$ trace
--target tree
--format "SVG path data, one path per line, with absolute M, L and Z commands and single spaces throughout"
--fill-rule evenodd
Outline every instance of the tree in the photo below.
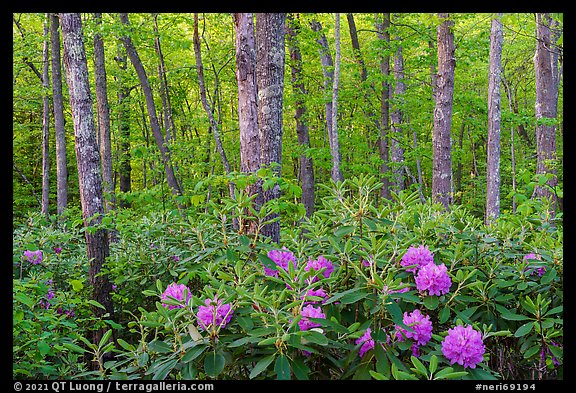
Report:
M 305 208 L 307 217 L 311 216 L 314 210 L 314 174 L 312 157 L 308 156 L 307 149 L 311 147 L 308 126 L 305 118 L 307 109 L 304 100 L 307 93 L 303 80 L 302 70 L 303 66 L 302 61 L 302 57 L 298 42 L 298 33 L 300 29 L 300 25 L 293 15 L 289 13 L 287 28 L 288 43 L 291 61 L 290 65 L 292 78 L 292 84 L 297 98 L 295 104 L 296 108 L 295 112 L 296 128 L 298 143 L 302 151 L 300 155 L 300 166 L 299 177 L 301 181 L 302 193 L 301 201 Z
M 273 173 L 280 178 L 282 161 L 283 107 L 284 75 L 285 55 L 285 13 L 257 13 L 256 18 L 256 78 L 258 97 L 258 124 L 260 143 L 260 160 L 261 166 L 266 167 L 272 166 Z M 280 222 L 276 220 L 262 227 L 262 233 L 278 243 L 280 239 Z M 280 186 L 276 184 L 267 190 L 263 190 L 263 203 L 280 198 Z M 267 217 L 271 220 L 279 216 L 276 212 Z
M 404 118 L 403 114 L 404 96 L 406 89 L 404 79 L 404 64 L 402 52 L 402 46 L 398 37 L 396 37 L 397 45 L 396 51 L 394 55 L 394 72 L 395 84 L 392 102 L 393 104 L 393 109 L 390 117 L 392 134 L 390 150 L 390 161 L 394 163 L 392 168 L 393 176 L 391 184 L 393 189 L 398 192 L 404 189 L 404 178 L 403 174 L 405 170 L 404 157 L 404 150 L 402 146 L 403 138 L 403 126 Z
M 108 99 L 106 70 L 105 65 L 104 46 L 102 37 L 97 28 L 101 25 L 101 13 L 94 13 L 96 29 L 93 40 L 94 42 L 94 63 L 95 85 L 98 119 L 98 138 L 101 160 L 103 184 L 106 202 L 105 205 L 105 211 L 109 211 L 114 209 L 115 202 L 114 191 L 114 185 L 112 165 L 111 128 Z
M 68 206 L 68 182 L 67 153 L 63 99 L 62 90 L 61 59 L 60 44 L 59 21 L 58 15 L 54 14 L 50 14 L 50 33 L 51 51 L 52 91 L 56 157 L 56 166 L 57 176 L 56 180 L 57 192 L 57 215 L 60 216 Z
M 487 172 L 486 205 L 485 220 L 486 224 L 491 224 L 499 216 L 500 208 L 500 128 L 501 119 L 500 98 L 501 68 L 501 62 L 503 38 L 501 19 L 501 13 L 496 18 L 492 19 L 490 46 L 489 81 L 488 82 L 488 131 L 487 154 Z
M 49 142 L 50 107 L 49 104 L 49 61 L 49 15 L 47 12 L 45 16 L 44 27 L 43 60 L 43 71 L 42 75 L 43 95 L 43 101 L 42 152 L 42 214 L 49 215 L 50 167 Z
M 219 127 L 213 115 L 211 106 L 207 99 L 201 54 L 201 50 L 198 29 L 198 14 L 194 13 L 194 35 L 193 39 L 194 43 L 194 48 L 199 85 L 202 104 L 209 119 L 213 134 L 217 150 L 220 155 L 226 174 L 230 174 L 231 168 L 221 140 Z M 234 199 L 234 184 L 229 181 L 229 187 L 230 197 Z
M 126 77 L 127 61 L 125 51 L 122 51 L 122 45 L 118 45 L 118 53 L 115 59 L 120 70 L 116 79 L 119 84 L 117 95 L 118 111 L 118 117 L 117 122 L 119 130 L 120 148 L 118 163 L 119 183 L 119 190 L 124 193 L 131 192 L 132 188 L 131 183 L 131 174 L 132 168 L 131 163 L 130 132 L 129 111 L 130 113 L 129 97 L 131 90 L 126 84 Z M 120 203 L 121 208 L 130 206 L 124 199 Z M 145 181 L 145 170 L 143 174 Z
M 390 87 L 389 79 L 390 67 L 390 56 L 388 50 L 385 50 L 380 62 L 380 72 L 382 76 L 381 88 L 382 86 L 380 101 L 381 101 L 380 112 L 380 131 L 378 140 L 380 164 L 380 175 L 382 186 L 380 193 L 380 197 L 388 200 L 391 198 L 390 189 L 390 182 L 387 175 L 389 170 L 388 163 L 389 158 L 388 135 L 390 130 L 389 111 Z M 381 22 L 376 22 L 376 28 L 379 40 L 383 41 L 383 45 L 386 49 L 390 47 L 390 36 L 389 32 L 390 24 L 390 13 L 384 13 Z
M 544 198 L 550 198 L 554 204 L 556 200 L 556 194 L 552 191 L 558 184 L 555 167 L 556 161 L 555 121 L 556 113 L 555 105 L 556 97 L 551 58 L 551 44 L 550 21 L 548 14 L 536 13 L 536 31 L 537 35 L 536 52 L 534 59 L 536 78 L 536 93 L 535 112 L 537 124 L 536 129 L 537 163 L 536 174 L 550 175 L 545 184 L 549 187 L 537 185 L 534 190 L 534 196 Z M 554 206 L 549 213 L 554 214 Z
M 121 39 L 126 49 L 129 58 L 135 69 L 139 79 L 146 102 L 146 107 L 152 132 L 157 146 L 160 152 L 168 184 L 171 189 L 174 196 L 182 195 L 182 191 L 176 178 L 170 157 L 170 151 L 162 134 L 156 112 L 153 94 L 146 71 L 135 47 L 129 35 L 124 35 Z M 126 26 L 130 25 L 129 19 L 127 13 L 120 13 L 121 22 Z
M 454 37 L 452 29 L 454 22 L 449 19 L 449 15 L 445 13 L 440 13 L 438 18 L 442 21 L 437 30 L 438 74 L 436 92 L 436 104 L 434 112 L 434 126 L 432 138 L 433 146 L 432 196 L 434 201 L 441 203 L 447 210 L 452 202 L 451 189 L 452 170 L 451 161 L 451 140 L 450 136 L 454 85 L 455 52 Z
M 340 42 L 340 14 L 335 12 L 335 51 L 334 72 L 334 76 L 332 92 L 332 111 L 331 115 L 332 133 L 330 139 L 330 143 L 332 154 L 332 180 L 335 182 L 343 182 L 343 177 L 340 165 L 341 163 L 341 157 L 338 132 L 338 95 L 340 80 L 341 47 Z
M 256 79 L 256 48 L 254 28 L 254 17 L 252 13 L 234 13 L 233 18 L 235 27 L 236 75 L 238 90 L 238 115 L 240 139 L 240 170 L 247 174 L 255 174 L 260 168 L 260 140 L 258 124 L 258 103 Z M 247 185 L 246 190 L 249 197 L 256 195 L 253 204 L 258 211 L 263 201 L 261 180 Z M 250 223 L 247 229 L 250 233 L 256 233 L 256 227 Z
M 70 105 L 74 126 L 76 159 L 77 165 L 81 207 L 85 227 L 95 226 L 95 230 L 85 230 L 85 235 L 87 254 L 89 263 L 88 280 L 92 288 L 92 298 L 105 308 L 93 307 L 93 311 L 96 316 L 102 318 L 106 315 L 112 320 L 114 313 L 111 293 L 112 287 L 107 275 L 101 273 L 109 253 L 109 243 L 106 229 L 99 227 L 104 212 L 103 191 L 98 148 L 88 73 L 88 69 L 80 14 L 62 13 L 60 16 L 64 47 L 64 63 L 70 97 Z M 104 328 L 97 328 L 92 338 L 92 342 L 97 345 L 100 341 L 104 333 Z

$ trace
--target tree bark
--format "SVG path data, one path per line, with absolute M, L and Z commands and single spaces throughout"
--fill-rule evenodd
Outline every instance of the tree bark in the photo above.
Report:
M 436 106 L 434 111 L 433 152 L 432 195 L 434 201 L 442 204 L 447 211 L 452 202 L 451 187 L 452 172 L 451 157 L 451 140 L 450 135 L 452 115 L 452 107 L 454 84 L 455 53 L 454 36 L 452 30 L 454 22 L 450 20 L 448 14 L 440 13 L 439 17 L 442 21 L 437 30 L 438 69 Z
M 258 125 L 260 141 L 260 162 L 264 168 L 274 163 L 273 172 L 277 177 L 281 176 L 282 155 L 283 113 L 284 72 L 285 58 L 285 13 L 256 13 L 256 77 L 258 97 Z M 262 228 L 263 235 L 268 236 L 277 244 L 280 240 L 280 222 L 276 220 Z M 276 184 L 267 190 L 263 190 L 263 204 L 280 197 L 280 185 Z M 278 213 L 273 213 L 267 219 L 271 220 L 278 217 Z
M 340 44 L 340 14 L 335 12 L 335 50 L 334 75 L 332 97 L 332 115 L 331 119 L 332 127 L 332 134 L 330 139 L 330 143 L 332 154 L 332 180 L 335 182 L 343 182 L 343 175 L 341 169 L 341 156 L 339 140 L 337 120 L 338 118 L 338 97 L 340 78 L 341 51 Z
M 129 111 L 129 104 L 128 100 L 131 90 L 126 84 L 124 74 L 127 68 L 127 61 L 125 53 L 121 52 L 121 45 L 118 49 L 118 53 L 115 59 L 120 69 L 119 75 L 117 78 L 119 85 L 117 96 L 118 110 L 118 122 L 120 145 L 120 151 L 118 160 L 119 184 L 119 190 L 123 193 L 131 192 L 131 157 L 130 138 Z M 129 207 L 128 202 L 122 201 L 119 205 L 124 208 Z M 146 185 L 146 174 L 145 170 L 143 174 L 144 182 L 144 188 Z
M 43 72 L 42 76 L 43 96 L 43 101 L 42 152 L 42 206 L 41 213 L 47 216 L 49 215 L 49 202 L 50 180 L 50 166 L 49 143 L 50 106 L 49 105 L 49 91 L 50 87 L 49 78 L 49 66 L 50 62 L 49 55 L 49 14 L 45 13 L 44 30 L 43 57 Z
M 260 168 L 260 139 L 258 125 L 258 114 L 256 74 L 256 48 L 254 26 L 254 15 L 250 13 L 234 13 L 233 18 L 236 36 L 235 40 L 236 60 L 236 78 L 238 86 L 238 111 L 240 135 L 240 170 L 247 174 L 255 174 Z M 263 202 L 262 183 L 259 179 L 254 183 L 246 186 L 246 191 L 249 196 L 256 195 L 253 203 L 255 210 L 259 210 Z M 255 233 L 257 229 L 253 222 L 245 229 L 250 233 Z
M 299 163 L 300 164 L 299 177 L 301 181 L 302 191 L 301 201 L 305 208 L 307 217 L 311 216 L 314 210 L 314 179 L 313 162 L 312 158 L 308 156 L 307 151 L 311 146 L 310 142 L 308 126 L 305 118 L 307 110 L 304 99 L 307 93 L 303 80 L 302 69 L 302 57 L 299 46 L 297 35 L 300 29 L 299 22 L 294 18 L 292 14 L 289 14 L 287 28 L 288 41 L 291 63 L 292 84 L 296 94 L 295 109 L 296 130 L 299 145 L 302 150 Z
M 193 37 L 196 62 L 196 66 L 200 88 L 201 100 L 210 122 L 217 150 L 220 155 L 226 175 L 232 171 L 222 143 L 218 124 L 214 118 L 210 104 L 207 99 L 204 81 L 203 65 L 202 65 L 200 41 L 198 30 L 198 15 L 196 12 L 194 15 L 194 37 Z M 234 184 L 229 181 L 229 187 L 230 197 L 234 199 Z
M 492 20 L 491 32 L 489 73 L 488 90 L 488 132 L 487 155 L 487 176 L 486 199 L 486 208 L 485 223 L 488 225 L 492 224 L 498 217 L 500 213 L 500 129 L 501 118 L 500 97 L 501 69 L 501 62 L 503 38 L 501 19 L 502 14 L 498 14 L 498 16 Z
M 554 90 L 554 82 L 550 52 L 551 48 L 551 40 L 548 14 L 536 13 L 537 38 L 536 53 L 534 60 L 536 77 L 536 94 L 535 113 L 537 122 L 536 129 L 537 161 L 536 174 L 550 174 L 553 176 L 545 183 L 554 189 L 558 183 L 555 166 L 557 157 L 556 156 L 555 125 L 553 123 L 555 120 L 555 104 L 556 96 Z M 553 204 L 550 212 L 553 216 L 556 202 L 556 194 L 546 187 L 536 185 L 534 192 L 534 196 L 542 198 L 551 198 Z
M 160 90 L 163 108 L 166 137 L 166 141 L 169 143 L 175 139 L 174 123 L 170 98 L 166 73 L 166 68 L 160 42 L 160 37 L 158 29 L 157 17 L 158 13 L 153 13 L 155 40 L 154 38 L 156 52 L 158 57 L 158 74 L 159 76 L 161 89 Z
M 61 216 L 64 211 L 67 207 L 68 199 L 68 185 L 67 154 L 64 113 L 62 89 L 61 58 L 59 28 L 59 20 L 57 14 L 51 14 L 50 32 L 51 50 L 52 54 L 51 58 L 52 86 L 53 109 L 55 136 L 57 185 L 57 215 Z
M 174 196 L 182 195 L 182 191 L 176 178 L 170 157 L 170 151 L 162 134 L 158 120 L 152 90 L 146 72 L 135 47 L 130 37 L 128 35 L 121 37 L 127 52 L 128 56 L 136 71 L 145 97 L 147 110 L 151 128 L 156 144 L 159 148 L 168 184 Z M 129 26 L 130 22 L 126 13 L 120 13 L 120 19 L 124 25 Z M 177 203 L 178 207 L 182 208 L 181 204 Z
M 96 226 L 101 223 L 104 211 L 102 181 L 100 170 L 100 160 L 96 137 L 86 55 L 80 14 L 60 13 L 64 47 L 64 61 L 70 97 L 70 104 L 75 134 L 75 145 L 81 206 L 84 223 L 85 227 Z M 100 318 L 114 318 L 114 312 L 111 294 L 111 284 L 106 275 L 101 274 L 101 270 L 104 265 L 109 254 L 109 247 L 107 231 L 100 228 L 94 231 L 85 231 L 87 254 L 89 262 L 88 277 L 92 290 L 92 298 L 103 306 L 104 310 L 98 307 L 93 307 L 94 314 Z M 94 331 L 92 342 L 98 344 L 104 333 L 104 328 L 100 328 Z
M 103 190 L 105 197 L 105 202 L 104 207 L 106 212 L 113 210 L 115 205 L 114 186 L 112 164 L 111 131 L 111 126 L 109 110 L 107 87 L 107 81 L 105 65 L 104 46 L 102 37 L 98 31 L 98 28 L 101 24 L 101 13 L 95 13 L 94 16 L 96 31 L 94 35 L 94 62 L 95 84 L 98 119 L 98 131 L 100 153 L 102 169 Z
M 404 153 L 401 142 L 404 140 L 403 131 L 403 106 L 405 90 L 404 75 L 404 65 L 401 44 L 397 44 L 397 48 L 394 57 L 394 74 L 395 80 L 394 97 L 392 101 L 393 105 L 393 109 L 390 117 L 392 125 L 391 152 L 391 160 L 394 164 L 393 171 L 393 179 L 391 183 L 392 188 L 397 192 L 404 190 Z M 397 36 L 396 41 L 400 40 Z
M 390 129 L 389 112 L 390 84 L 388 80 L 390 71 L 390 55 L 386 50 L 380 62 L 380 71 L 383 77 L 381 84 L 382 88 L 380 114 L 380 132 L 378 141 L 379 151 L 379 156 L 381 161 L 380 170 L 380 174 L 382 185 L 380 192 L 380 197 L 387 200 L 391 199 L 390 188 L 390 181 L 388 175 L 389 170 L 388 163 L 389 158 L 388 135 Z M 390 48 L 390 36 L 389 32 L 390 24 L 390 13 L 384 13 L 382 23 L 377 23 L 378 38 L 383 41 L 386 48 Z

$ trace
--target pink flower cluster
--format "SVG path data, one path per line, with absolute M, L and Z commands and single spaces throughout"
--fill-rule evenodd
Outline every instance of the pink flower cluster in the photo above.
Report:
M 533 260 L 541 260 L 541 256 L 533 253 L 529 253 L 531 254 L 528 254 L 523 257 L 523 261 L 527 262 L 528 264 Z M 545 266 L 541 266 L 536 269 L 536 270 L 532 269 L 530 275 L 532 275 L 536 273 L 541 277 L 546 272 L 546 268 Z M 530 269 L 530 268 L 526 267 L 525 271 L 531 270 Z
M 404 341 L 405 338 L 413 340 L 414 344 L 412 348 L 414 356 L 418 357 L 418 350 L 421 345 L 425 345 L 432 337 L 432 323 L 429 316 L 422 314 L 417 308 L 409 314 L 408 312 L 404 312 L 403 317 L 403 323 L 411 328 L 413 332 L 396 325 L 396 338 L 400 341 Z
M 401 261 L 401 265 L 405 267 L 414 266 L 405 270 L 416 275 L 415 280 L 417 288 L 420 292 L 428 291 L 428 295 L 435 295 L 439 296 L 448 292 L 451 286 L 452 282 L 447 272 L 447 268 L 444 264 L 436 265 L 433 259 L 433 255 L 429 250 L 427 246 L 421 245 L 418 247 L 411 246 L 404 255 Z
M 297 264 L 295 255 L 290 251 L 285 248 L 281 250 L 272 250 L 267 253 L 268 257 L 273 261 L 280 267 L 286 271 L 288 271 L 288 264 L 291 262 L 296 269 Z M 264 266 L 264 274 L 268 276 L 278 277 L 278 271 Z
M 325 319 L 326 317 L 324 313 L 322 312 L 320 307 L 315 307 L 311 305 L 306 305 L 308 306 L 303 307 L 301 311 L 301 319 L 297 322 L 301 330 L 308 330 L 312 328 L 321 326 L 319 323 L 313 322 L 308 318 L 321 318 Z
M 161 296 L 161 300 L 168 300 L 169 298 L 173 298 L 177 300 L 186 304 L 190 301 L 192 295 L 190 290 L 186 285 L 173 283 L 169 285 Z M 186 306 L 183 304 L 179 305 L 175 305 L 163 303 L 161 304 L 165 307 L 168 307 L 170 310 L 176 308 L 183 308 Z M 187 292 L 187 297 L 185 302 L 184 300 L 184 293 Z
M 358 345 L 362 344 L 359 351 L 359 356 L 362 357 L 370 350 L 374 348 L 375 344 L 375 340 L 372 338 L 371 333 L 371 329 L 372 328 L 368 327 L 362 336 L 355 341 L 355 344 Z M 386 342 L 388 343 L 390 342 L 390 338 L 387 334 L 386 337 Z
M 446 266 L 443 264 L 437 265 L 434 263 L 430 263 L 420 269 L 415 279 L 417 289 L 421 292 L 428 291 L 428 295 L 435 295 L 439 296 L 448 293 L 452 283 L 451 279 L 448 275 Z
M 211 325 L 214 328 L 224 328 L 230 321 L 233 314 L 233 310 L 230 304 L 224 304 L 216 296 L 212 299 L 206 299 L 204 302 L 206 306 L 199 306 L 197 314 L 199 325 L 199 327 L 207 331 Z
M 318 272 L 324 269 L 323 273 L 322 273 L 325 278 L 328 278 L 334 270 L 333 264 L 323 256 L 319 256 L 316 260 L 309 260 L 305 267 L 305 271 L 309 272 L 311 270 Z M 319 280 L 315 276 L 312 282 Z
M 27 261 L 33 264 L 39 264 L 41 263 L 43 258 L 42 251 L 40 250 L 35 251 L 25 250 L 23 254 Z
M 412 246 L 408 248 L 401 261 L 401 265 L 405 267 L 415 266 L 411 268 L 405 270 L 414 273 L 419 269 L 424 266 L 428 265 L 429 263 L 433 263 L 433 255 L 430 251 L 427 246 L 421 245 L 417 247 Z
M 485 349 L 482 338 L 482 334 L 474 329 L 471 325 L 464 327 L 460 325 L 448 330 L 448 334 L 442 342 L 442 352 L 451 364 L 457 363 L 461 365 L 465 368 L 475 368 L 477 364 L 483 361 L 483 356 Z

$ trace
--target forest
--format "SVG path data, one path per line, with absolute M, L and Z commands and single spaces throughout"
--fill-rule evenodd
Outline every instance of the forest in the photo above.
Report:
M 13 13 L 12 125 L 13 307 L 12 376 L 17 380 L 493 380 L 526 381 L 563 380 L 563 13 Z

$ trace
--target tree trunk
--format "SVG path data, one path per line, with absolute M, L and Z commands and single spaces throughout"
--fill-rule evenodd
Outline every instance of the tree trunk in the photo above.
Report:
M 220 135 L 219 127 L 213 115 L 212 110 L 206 96 L 206 90 L 204 82 L 204 77 L 201 53 L 200 41 L 198 31 L 198 15 L 196 12 L 194 15 L 194 37 L 193 37 L 196 62 L 196 66 L 200 88 L 201 100 L 210 122 L 217 150 L 220 155 L 226 175 L 231 172 L 231 168 L 225 152 L 223 146 Z M 229 181 L 229 189 L 230 197 L 234 199 L 234 184 Z
M 389 158 L 388 135 L 390 129 L 389 116 L 390 85 L 388 80 L 390 71 L 390 57 L 388 51 L 385 52 L 380 63 L 380 71 L 383 77 L 381 83 L 382 87 L 380 117 L 380 132 L 378 141 L 379 151 L 379 156 L 381 161 L 380 170 L 381 181 L 383 185 L 380 191 L 380 197 L 388 200 L 391 198 L 390 189 L 390 181 L 388 177 L 389 168 L 388 163 Z M 379 39 L 383 41 L 386 48 L 390 48 L 390 36 L 389 32 L 390 24 L 390 13 L 384 13 L 382 23 L 378 23 L 376 27 Z
M 402 142 L 404 138 L 403 133 L 403 106 L 405 90 L 404 75 L 404 67 L 402 51 L 402 46 L 398 43 L 394 58 L 394 74 L 395 80 L 394 97 L 392 101 L 393 105 L 393 109 L 390 117 L 392 125 L 391 158 L 393 165 L 393 180 L 391 183 L 392 188 L 398 192 L 404 189 L 404 152 L 402 146 Z M 397 42 L 400 39 L 396 38 Z
M 115 59 L 120 69 L 119 75 L 117 78 L 119 85 L 117 96 L 118 108 L 118 122 L 120 145 L 120 151 L 118 160 L 119 184 L 119 188 L 122 193 L 126 193 L 131 192 L 131 159 L 130 136 L 129 113 L 129 104 L 128 99 L 131 89 L 126 86 L 125 75 L 127 67 L 127 60 L 125 55 L 121 50 L 121 46 L 119 46 L 117 55 Z M 127 202 L 123 201 L 119 204 L 123 208 L 130 207 Z M 146 171 L 144 171 L 143 175 L 145 188 Z
M 43 63 L 42 85 L 43 87 L 43 124 L 42 128 L 43 132 L 42 143 L 42 206 L 41 212 L 48 217 L 49 213 L 50 169 L 49 140 L 50 108 L 49 103 L 49 88 L 50 90 L 49 76 L 49 14 L 46 12 L 44 24 Z
M 334 74 L 332 100 L 332 116 L 331 120 L 332 126 L 332 134 L 330 139 L 330 143 L 332 154 L 332 180 L 335 182 L 343 182 L 343 177 L 340 165 L 341 165 L 341 156 L 338 132 L 337 120 L 338 118 L 338 97 L 340 78 L 341 48 L 340 47 L 340 14 L 335 12 L 335 51 Z
M 100 172 L 100 160 L 96 137 L 86 55 L 80 14 L 64 14 L 60 14 L 64 46 L 64 61 L 70 97 L 70 104 L 74 126 L 76 156 L 81 206 L 85 227 L 96 226 L 101 223 L 104 210 L 103 199 L 102 178 Z M 94 231 L 85 231 L 85 235 L 87 250 L 87 257 L 89 261 L 88 277 L 92 290 L 92 298 L 103 306 L 104 310 L 98 307 L 93 307 L 93 311 L 96 317 L 114 319 L 114 312 L 111 294 L 111 284 L 106 275 L 101 274 L 101 270 L 104 265 L 109 254 L 109 247 L 107 231 L 100 228 Z M 98 344 L 104 333 L 105 328 L 98 328 L 91 339 L 94 344 Z M 99 363 L 102 371 L 101 359 Z
M 322 30 L 322 25 L 316 20 L 311 21 L 311 28 L 319 35 L 316 40 L 319 45 L 318 49 L 323 71 L 324 83 L 325 113 L 328 139 L 332 156 L 334 158 L 332 145 L 333 135 L 333 127 L 332 120 L 333 104 L 332 100 L 334 80 L 334 63 L 330 51 L 327 38 Z M 331 94 L 327 95 L 330 90 Z
M 56 158 L 57 186 L 57 215 L 60 216 L 67 207 L 68 197 L 68 185 L 67 154 L 64 113 L 62 89 L 61 59 L 60 48 L 59 25 L 59 20 L 57 14 L 51 14 L 50 34 L 51 48 L 52 91 L 54 119 Z
M 299 22 L 294 18 L 292 14 L 289 14 L 287 28 L 288 42 L 291 61 L 291 66 L 292 84 L 295 91 L 296 99 L 295 104 L 296 108 L 295 112 L 296 128 L 298 143 L 301 149 L 299 175 L 302 187 L 302 192 L 301 201 L 305 208 L 307 217 L 311 216 L 314 210 L 314 182 L 313 159 L 308 156 L 307 149 L 311 148 L 310 142 L 308 126 L 305 119 L 306 113 L 306 107 L 304 99 L 307 93 L 303 80 L 302 69 L 302 58 L 298 42 L 297 35 L 300 29 Z
M 161 89 L 160 90 L 163 107 L 165 131 L 166 133 L 166 140 L 168 144 L 175 139 L 175 130 L 171 106 L 170 96 L 168 88 L 166 69 L 160 43 L 160 38 L 157 20 L 158 13 L 153 13 L 155 40 L 154 38 L 155 48 L 159 61 L 158 68 L 158 74 L 159 76 Z
M 238 86 L 238 111 L 240 135 L 240 170 L 247 174 L 255 174 L 260 167 L 260 139 L 258 125 L 258 119 L 256 73 L 256 48 L 254 26 L 254 17 L 252 13 L 234 13 L 233 18 L 236 36 L 235 40 L 236 60 L 236 78 Z M 257 212 L 263 203 L 262 186 L 262 181 L 257 179 L 254 183 L 246 186 L 246 193 L 250 196 L 256 195 L 253 205 Z M 251 221 L 245 229 L 252 234 L 257 231 L 256 223 Z
M 103 190 L 105 197 L 105 211 L 108 212 L 114 209 L 115 202 L 112 163 L 111 130 L 107 89 L 107 80 L 105 67 L 104 46 L 103 41 L 98 29 L 101 24 L 101 13 L 95 13 L 94 15 L 96 30 L 94 37 L 94 62 L 95 84 L 98 119 L 98 130 L 100 153 L 102 169 Z
M 498 14 L 492 21 L 490 51 L 489 77 L 488 86 L 488 132 L 487 155 L 487 176 L 486 199 L 486 210 L 485 223 L 488 225 L 492 224 L 498 217 L 500 213 L 500 124 L 501 117 L 500 98 L 501 68 L 501 62 L 503 38 L 502 25 L 500 20 L 502 14 Z
M 433 150 L 432 195 L 434 201 L 440 203 L 448 210 L 453 198 L 450 194 L 452 174 L 451 157 L 451 140 L 450 135 L 452 115 L 452 107 L 454 84 L 455 53 L 454 36 L 452 30 L 454 22 L 450 20 L 448 14 L 438 14 L 442 22 L 437 31 L 438 70 L 437 87 L 437 98 L 434 113 Z
M 282 152 L 283 116 L 284 69 L 285 61 L 285 13 L 256 13 L 256 77 L 258 97 L 258 125 L 260 141 L 260 162 L 263 167 L 271 166 L 274 162 L 277 166 L 271 168 L 277 177 L 281 177 Z M 280 222 L 276 220 L 262 228 L 262 233 L 277 243 L 280 241 Z M 276 184 L 267 190 L 263 190 L 263 204 L 280 197 L 280 185 Z M 267 219 L 272 220 L 278 217 L 278 213 L 273 213 Z
M 557 158 L 556 153 L 555 128 L 555 102 L 556 96 L 554 90 L 554 84 L 550 51 L 551 47 L 551 41 L 548 14 L 536 13 L 537 41 L 536 54 L 534 60 L 535 64 L 536 82 L 536 94 L 535 113 L 537 122 L 536 129 L 537 161 L 536 174 L 550 174 L 551 178 L 545 183 L 554 189 L 558 183 L 555 166 Z M 546 187 L 536 185 L 534 192 L 535 197 L 551 198 L 553 204 L 550 212 L 553 216 L 556 202 L 556 194 Z
M 144 67 L 130 37 L 127 35 L 121 37 L 127 52 L 128 56 L 136 71 L 145 97 L 147 110 L 151 128 L 156 144 L 160 151 L 168 184 L 174 196 L 182 195 L 182 191 L 178 182 L 175 176 L 170 157 L 170 151 L 163 137 L 156 113 L 155 105 L 152 90 Z M 120 13 L 120 19 L 124 25 L 129 26 L 130 22 L 126 13 Z M 182 208 L 181 204 L 177 203 L 178 207 Z

